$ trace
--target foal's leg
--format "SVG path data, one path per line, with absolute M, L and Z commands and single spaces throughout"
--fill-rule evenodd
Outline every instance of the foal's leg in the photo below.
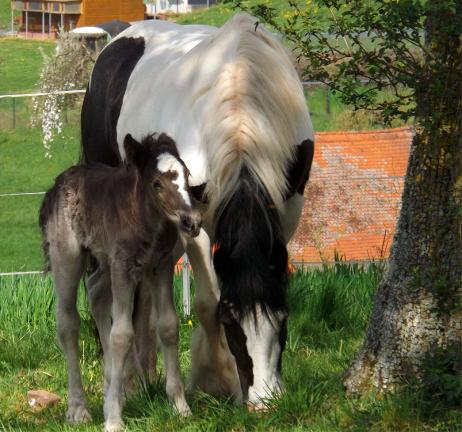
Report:
M 229 349 L 223 329 L 216 317 L 216 310 L 220 296 L 216 274 L 212 264 L 210 239 L 202 228 L 199 235 L 188 243 L 187 252 L 192 265 L 196 282 L 196 289 L 194 301 L 195 310 L 201 323 L 200 327 L 196 329 L 193 337 L 191 350 L 192 364 L 190 383 L 192 389 L 199 388 L 206 392 L 217 396 L 232 395 L 238 403 L 242 400 L 242 392 L 234 358 Z
M 57 297 L 57 305 L 56 312 L 58 337 L 67 361 L 68 371 L 68 409 L 66 417 L 69 422 L 87 422 L 92 420 L 86 406 L 86 400 L 82 384 L 79 362 L 79 349 L 78 344 L 80 320 L 76 305 L 78 286 L 83 272 L 84 264 L 83 256 L 80 252 L 78 245 L 57 246 L 57 242 L 50 241 L 50 259 Z
M 153 308 L 152 299 L 152 276 L 149 284 L 145 276 L 137 289 L 134 302 L 133 323 L 135 338 L 125 366 L 124 377 L 124 388 L 126 393 L 131 393 L 137 390 L 139 382 L 145 383 L 154 381 L 156 374 L 156 362 L 157 358 L 156 345 L 156 322 L 153 320 L 155 316 L 152 312 Z
M 173 279 L 174 265 L 172 255 L 161 262 L 155 272 L 154 302 L 157 312 L 157 329 L 162 348 L 166 372 L 166 392 L 168 397 L 180 415 L 185 416 L 192 414 L 186 400 L 180 372 L 178 353 L 179 329 L 179 321 L 174 307 L 173 296 Z
M 111 327 L 111 313 L 112 297 L 110 275 L 110 271 L 108 267 L 100 264 L 96 270 L 88 277 L 87 284 L 87 292 L 93 317 L 95 321 L 102 346 L 104 355 L 107 355 L 109 342 L 109 338 Z
M 137 295 L 134 318 L 135 338 L 135 344 L 137 356 L 143 377 L 150 382 L 154 382 L 156 375 L 157 351 L 157 332 L 156 328 L 157 322 L 157 314 L 153 302 L 152 296 L 154 288 L 154 281 L 152 271 L 146 271 Z
M 110 276 L 110 270 L 108 266 L 101 263 L 98 267 L 89 277 L 87 281 L 87 290 L 93 317 L 95 321 L 103 350 L 104 356 L 107 357 L 108 353 L 109 339 L 111 328 L 112 302 L 112 296 Z M 149 370 L 146 359 L 147 355 L 143 349 L 139 355 L 136 346 L 144 347 L 147 343 L 147 329 L 141 328 L 139 336 L 137 327 L 138 313 L 136 314 L 135 327 L 136 341 L 141 340 L 146 343 L 137 343 L 129 354 L 129 358 L 124 379 L 124 387 L 127 392 L 135 388 L 134 378 L 138 375 L 142 377 L 148 374 Z M 149 288 L 143 290 L 148 292 L 137 295 L 137 303 L 136 310 L 148 311 L 140 318 L 148 320 L 151 309 L 151 293 Z M 105 379 L 105 392 L 109 384 Z M 155 332 L 154 334 L 154 350 L 155 348 Z M 154 361 L 154 370 L 155 368 L 155 359 Z
M 123 404 L 123 393 L 122 395 L 124 366 L 134 338 L 134 332 L 132 322 L 132 318 L 135 288 L 141 279 L 141 275 L 139 271 L 135 269 L 135 265 L 131 266 L 124 260 L 115 260 L 111 266 L 111 285 L 113 298 L 112 311 L 113 322 L 110 334 L 108 350 L 108 355 L 105 360 L 105 371 L 106 379 L 109 384 L 105 396 L 104 406 L 105 428 L 105 432 L 118 432 L 122 430 L 124 426 L 121 416 Z

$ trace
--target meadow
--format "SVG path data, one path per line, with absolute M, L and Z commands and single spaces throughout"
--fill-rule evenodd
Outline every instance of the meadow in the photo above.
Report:
M 290 319 L 287 344 L 283 359 L 284 394 L 280 399 L 270 402 L 266 413 L 253 413 L 229 400 L 219 400 L 201 393 L 186 394 L 194 415 L 187 419 L 178 418 L 169 405 L 164 391 L 165 382 L 160 355 L 158 381 L 129 397 L 124 412 L 128 431 L 248 431 L 394 431 L 460 431 L 460 416 L 457 410 L 448 410 L 414 385 L 394 395 L 380 396 L 370 394 L 360 399 L 345 396 L 341 382 L 342 373 L 351 361 L 362 340 L 370 311 L 374 292 L 383 269 L 373 265 L 366 269 L 341 263 L 333 267 L 297 272 L 292 276 L 289 294 Z M 102 426 L 102 374 L 99 348 L 94 340 L 92 325 L 83 289 L 79 297 L 79 309 L 82 317 L 81 336 L 81 361 L 84 383 L 94 421 L 89 425 L 77 427 L 67 425 L 64 420 L 67 394 L 65 361 L 56 340 L 52 285 L 49 277 L 22 276 L 0 278 L 0 431 L 100 431 Z M 180 357 L 182 372 L 185 378 L 190 367 L 189 344 L 192 330 L 197 324 L 195 316 L 185 317 L 178 305 L 180 320 Z M 26 392 L 32 389 L 46 389 L 59 395 L 62 399 L 56 406 L 42 411 L 34 411 L 27 404 Z M 175 304 L 180 305 L 180 278 L 175 278 Z

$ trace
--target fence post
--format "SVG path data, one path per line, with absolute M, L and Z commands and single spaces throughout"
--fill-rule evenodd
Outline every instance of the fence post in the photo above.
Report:
M 16 98 L 13 97 L 12 100 L 12 128 L 15 129 L 16 123 Z
M 191 311 L 190 302 L 190 281 L 189 262 L 188 255 L 185 253 L 183 256 L 183 270 L 182 274 L 183 290 L 183 310 L 184 316 L 189 316 Z

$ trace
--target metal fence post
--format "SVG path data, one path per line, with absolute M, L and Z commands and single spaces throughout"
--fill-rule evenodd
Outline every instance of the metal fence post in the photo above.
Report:
M 189 316 L 191 312 L 190 299 L 190 281 L 189 260 L 187 254 L 183 254 L 183 270 L 182 274 L 183 290 L 183 310 L 184 316 Z
M 12 100 L 12 128 L 15 129 L 16 125 L 16 98 L 13 97 Z

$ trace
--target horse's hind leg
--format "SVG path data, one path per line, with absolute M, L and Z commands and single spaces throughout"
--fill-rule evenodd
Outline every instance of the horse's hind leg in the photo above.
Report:
M 157 329 L 162 349 L 166 372 L 166 391 L 168 397 L 180 415 L 186 416 L 192 413 L 186 401 L 183 384 L 181 378 L 178 353 L 179 329 L 179 321 L 174 307 L 173 296 L 173 277 L 174 265 L 172 257 L 170 255 L 167 259 L 160 263 L 155 273 L 154 299 L 154 304 L 157 311 Z
M 57 297 L 57 305 L 56 310 L 58 337 L 67 361 L 68 371 L 68 402 L 67 421 L 78 423 L 92 421 L 86 405 L 86 400 L 82 384 L 81 373 L 79 365 L 79 348 L 78 343 L 80 323 L 80 317 L 77 310 L 77 294 L 79 283 L 84 267 L 84 258 L 77 244 L 70 241 L 70 244 L 57 246 L 56 242 L 50 242 L 50 259 Z

